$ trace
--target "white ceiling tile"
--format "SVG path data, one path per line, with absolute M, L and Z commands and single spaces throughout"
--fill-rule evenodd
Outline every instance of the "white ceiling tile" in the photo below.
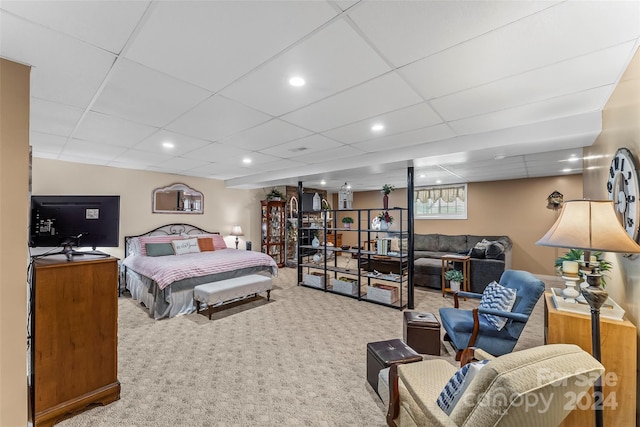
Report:
M 354 148 L 350 146 L 341 146 L 339 147 L 331 148 L 326 150 L 322 150 L 311 153 L 307 153 L 292 157 L 291 160 L 312 164 L 340 159 L 344 160 L 345 158 L 354 157 L 363 154 L 363 151 Z
M 210 142 L 205 140 L 194 138 L 188 136 L 165 130 L 160 130 L 137 144 L 134 148 L 140 150 L 157 152 L 175 156 L 180 156 L 186 153 L 210 144 Z M 166 142 L 173 144 L 173 148 L 164 147 L 162 144 Z
M 159 163 L 154 166 L 161 171 L 167 171 L 176 173 L 189 170 L 198 168 L 212 163 L 207 161 L 194 159 L 189 159 L 181 157 L 173 157 L 173 158 Z
M 121 118 L 92 111 L 89 111 L 74 133 L 75 138 L 118 146 L 131 147 L 158 130 L 158 128 L 142 124 L 129 121 Z
M 177 132 L 213 141 L 219 140 L 234 133 L 239 132 L 267 121 L 272 117 L 221 96 L 216 96 L 211 97 L 170 124 L 166 127 Z
M 336 11 L 325 2 L 223 1 L 207 1 L 179 2 L 161 1 L 155 3 L 150 17 L 126 54 L 128 58 L 213 91 L 219 90 L 278 53 L 335 16 Z
M 75 139 L 70 139 L 65 145 L 61 153 L 61 156 L 67 156 L 108 161 L 116 158 L 127 150 L 125 147 L 121 147 L 86 141 Z
M 125 152 L 113 159 L 113 163 L 124 164 L 142 165 L 149 166 L 157 164 L 167 160 L 171 159 L 171 155 L 146 151 L 131 149 L 125 150 Z
M 390 67 L 384 61 L 348 24 L 341 20 L 331 24 L 265 65 L 242 78 L 223 90 L 222 94 L 252 107 L 276 116 L 280 115 L 334 94 L 340 91 L 390 71 Z M 294 76 L 302 76 L 307 83 L 301 87 L 293 87 L 287 81 Z
M 438 140 L 454 137 L 455 135 L 447 125 L 441 124 L 438 125 L 383 137 L 352 144 L 353 147 L 366 152 L 380 152 L 398 149 L 397 148 L 423 144 Z
M 283 116 L 282 119 L 317 132 L 321 132 L 338 127 L 360 120 L 419 103 L 423 100 L 395 73 L 389 73 L 385 75 L 296 111 Z
M 599 110 L 606 102 L 613 90 L 613 85 L 607 85 L 580 92 L 558 97 L 522 106 L 481 115 L 465 119 L 452 121 L 447 124 L 459 135 L 471 134 L 512 127 L 550 120 L 559 117 L 567 117 L 587 112 Z
M 87 42 L 107 50 L 113 53 L 119 53 L 149 4 L 147 1 L 95 1 L 91 2 L 71 1 L 3 1 L 1 8 L 28 20 Z
M 286 159 L 280 159 L 276 161 L 257 164 L 250 166 L 256 171 L 267 172 L 272 171 L 276 171 L 293 168 L 298 168 L 306 166 L 307 163 L 295 161 L 293 161 Z
M 291 158 L 303 154 L 307 154 L 332 148 L 339 147 L 345 145 L 318 134 L 315 134 L 310 136 L 276 146 L 267 149 L 261 150 L 262 153 L 283 158 Z
M 634 47 L 633 42 L 620 45 L 558 63 L 553 65 L 440 98 L 430 101 L 433 108 L 447 120 L 455 120 L 528 104 L 605 85 L 609 85 L 616 82 Z M 584 70 L 578 74 L 574 70 Z
M 71 162 L 76 163 L 96 165 L 100 165 L 102 166 L 107 164 L 106 160 L 96 157 L 87 157 L 71 155 L 66 155 L 62 154 L 56 159 L 63 161 Z
M 324 132 L 324 135 L 342 142 L 349 143 L 353 143 L 371 139 L 379 138 L 441 123 L 442 121 L 431 108 L 425 103 L 421 103 L 405 108 L 362 120 L 358 122 Z M 382 124 L 385 128 L 380 132 L 375 132 L 370 129 L 374 124 Z
M 107 84 L 93 107 L 95 111 L 148 125 L 161 127 L 212 95 L 208 91 L 170 77 L 130 61 L 120 60 L 117 64 Z
M 31 73 L 31 96 L 37 98 L 83 108 L 90 102 L 107 74 L 115 59 L 114 55 L 67 36 L 31 23 L 25 22 L 6 12 L 0 12 L 0 56 L 15 61 L 33 66 Z
M 290 124 L 278 119 L 272 119 L 267 122 L 228 137 L 221 140 L 224 144 L 237 146 L 238 147 L 257 151 L 293 140 L 305 137 L 312 133 L 310 131 Z
M 66 137 L 37 132 L 32 130 L 30 133 L 30 144 L 33 150 L 33 155 L 40 158 L 42 153 L 59 154 L 67 141 Z
M 83 111 L 82 109 L 61 104 L 54 102 L 45 101 L 37 98 L 32 98 L 30 105 L 30 130 L 39 132 L 62 136 L 66 137 L 70 136 L 74 128 L 82 116 Z
M 567 58 L 573 58 L 612 46 L 619 40 L 630 40 L 636 38 L 640 29 L 640 16 L 631 12 L 639 7 L 631 2 L 595 2 L 584 3 L 566 2 L 501 28 L 437 54 L 404 67 L 400 71 L 420 92 L 428 100 L 554 64 Z M 526 39 L 520 36 L 527 33 Z M 620 21 L 620 16 L 626 17 Z M 613 31 L 606 30 L 614 27 Z
M 377 1 L 366 2 L 349 12 L 350 16 L 363 32 L 388 59 L 397 66 L 401 66 L 463 42 L 534 13 L 553 4 L 545 1 L 510 2 L 485 0 L 474 2 L 444 1 L 407 1 L 403 2 Z

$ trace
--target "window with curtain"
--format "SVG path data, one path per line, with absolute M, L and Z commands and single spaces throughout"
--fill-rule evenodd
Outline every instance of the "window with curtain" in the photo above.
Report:
M 416 219 L 467 219 L 467 184 L 458 184 L 457 185 L 422 187 L 414 189 L 414 215 Z

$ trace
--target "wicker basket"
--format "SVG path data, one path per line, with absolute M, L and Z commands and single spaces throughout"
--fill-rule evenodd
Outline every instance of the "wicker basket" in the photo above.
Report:
M 399 296 L 399 288 L 395 286 L 378 283 L 375 283 L 371 286 L 367 286 L 367 299 L 376 301 L 388 304 L 394 304 L 398 302 Z

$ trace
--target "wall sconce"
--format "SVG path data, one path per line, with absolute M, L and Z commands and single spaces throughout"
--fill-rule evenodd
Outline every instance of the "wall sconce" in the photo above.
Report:
M 556 211 L 556 210 L 560 209 L 561 206 L 563 202 L 563 196 L 560 192 L 556 191 L 552 192 L 547 198 L 547 208 Z

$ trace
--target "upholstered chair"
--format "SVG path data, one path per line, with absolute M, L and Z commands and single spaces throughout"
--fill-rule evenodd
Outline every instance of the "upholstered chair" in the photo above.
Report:
M 511 353 L 490 360 L 469 380 L 453 408 L 447 408 L 449 415 L 444 410 L 440 401 L 443 391 L 460 372 L 457 367 L 442 359 L 426 360 L 414 363 L 392 365 L 389 374 L 389 402 L 387 420 L 388 426 L 409 426 L 486 427 L 490 426 L 505 427 L 516 426 L 520 427 L 557 426 L 576 406 L 582 393 L 587 393 L 597 378 L 603 374 L 604 368 L 596 359 L 576 345 L 568 344 L 552 344 Z
M 491 304 L 485 304 L 486 300 L 492 301 L 489 285 L 483 294 L 460 292 L 454 295 L 455 301 L 455 308 L 447 307 L 439 309 L 441 323 L 445 331 L 444 339 L 451 342 L 457 352 L 455 360 L 460 360 L 461 352 L 468 347 L 478 347 L 496 356 L 512 352 L 529 318 L 534 307 L 544 291 L 544 283 L 529 272 L 516 270 L 506 270 L 501 277 L 497 287 L 513 294 L 515 290 L 515 299 L 510 310 L 491 308 Z M 482 300 L 480 306 L 470 310 L 459 309 L 458 297 L 474 298 Z M 501 328 L 496 327 L 494 319 L 501 319 L 504 324 Z M 486 315 L 495 316 L 490 319 Z

